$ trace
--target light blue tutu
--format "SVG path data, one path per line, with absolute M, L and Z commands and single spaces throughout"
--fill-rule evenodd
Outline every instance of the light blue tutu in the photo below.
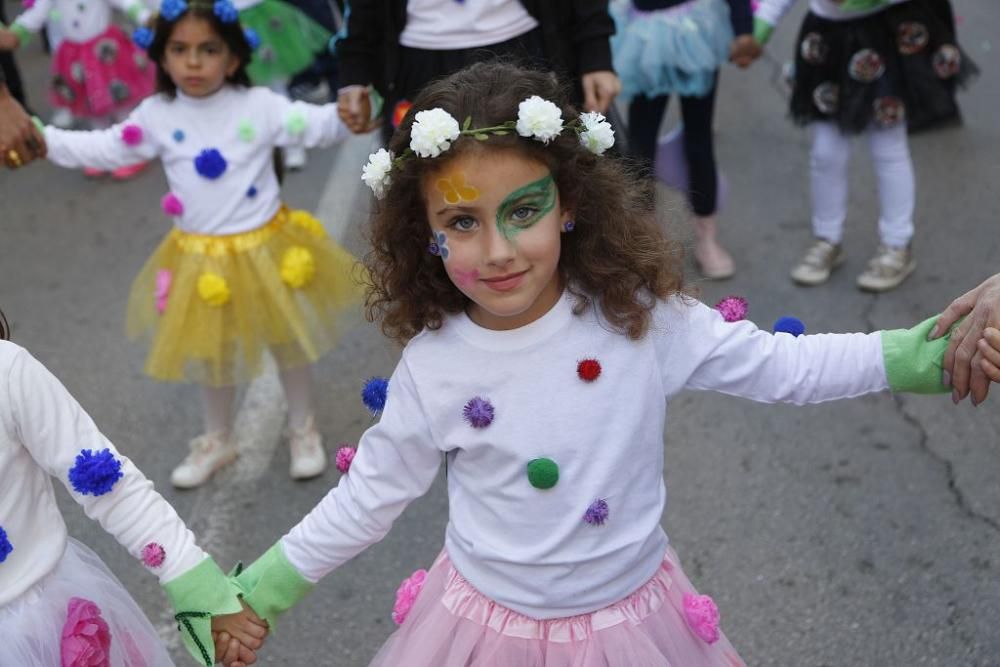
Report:
M 712 88 L 715 70 L 728 60 L 730 44 L 733 38 L 728 6 L 724 0 L 694 0 L 666 9 L 648 12 L 636 10 L 628 0 L 612 0 L 610 8 L 617 30 L 611 41 L 615 69 L 623 84 L 622 96 L 629 98 L 641 93 L 649 97 L 673 94 L 685 96 L 703 96 Z

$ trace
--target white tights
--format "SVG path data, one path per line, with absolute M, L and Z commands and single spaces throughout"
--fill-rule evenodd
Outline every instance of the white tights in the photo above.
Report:
M 303 428 L 313 413 L 311 390 L 311 375 L 309 366 L 283 371 L 279 376 L 283 387 L 288 405 L 288 425 L 293 430 L 299 430 Z M 202 397 L 204 420 L 206 433 L 229 433 L 232 426 L 232 414 L 235 391 L 234 386 L 222 387 L 202 386 Z
M 893 247 L 902 247 L 909 243 L 913 235 L 913 215 L 915 196 L 914 175 L 909 151 L 905 123 L 886 129 L 870 129 L 866 133 L 877 181 L 880 204 L 879 231 L 881 243 Z M 844 135 L 835 124 L 828 122 L 813 122 L 812 126 L 812 144 L 810 164 L 814 236 L 838 245 L 842 240 L 844 223 L 847 213 L 848 187 L 848 164 L 851 150 L 850 137 Z

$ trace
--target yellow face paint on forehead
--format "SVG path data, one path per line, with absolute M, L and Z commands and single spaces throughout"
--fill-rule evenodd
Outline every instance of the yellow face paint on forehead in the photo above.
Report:
M 436 181 L 435 186 L 438 191 L 442 194 L 445 202 L 450 205 L 454 205 L 463 202 L 473 202 L 479 199 L 480 193 L 476 187 L 467 184 L 464 172 L 457 171 L 446 175 Z

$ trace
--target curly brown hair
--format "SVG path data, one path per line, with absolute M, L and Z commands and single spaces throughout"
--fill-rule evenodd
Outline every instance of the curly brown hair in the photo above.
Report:
M 391 171 L 391 183 L 382 200 L 376 201 L 368 234 L 371 248 L 364 261 L 368 272 L 367 319 L 380 322 L 383 333 L 403 344 L 424 329 L 438 329 L 446 315 L 465 311 L 470 301 L 450 280 L 440 259 L 428 253 L 429 227 L 422 184 L 425 174 L 438 170 L 462 151 L 507 149 L 547 165 L 556 182 L 562 207 L 573 212 L 575 231 L 563 235 L 559 267 L 563 283 L 577 298 L 576 313 L 585 312 L 593 299 L 614 329 L 632 339 L 642 338 L 648 330 L 655 301 L 683 291 L 683 251 L 681 243 L 667 239 L 657 222 L 649 183 L 620 158 L 596 156 L 583 146 L 574 131 L 565 131 L 546 145 L 513 133 L 480 141 L 463 134 L 448 151 L 436 158 L 409 157 Z M 389 148 L 397 157 L 407 150 L 415 113 L 439 106 L 461 122 L 470 117 L 472 127 L 494 127 L 516 118 L 520 102 L 535 94 L 560 106 L 566 125 L 580 115 L 569 103 L 567 91 L 553 75 L 495 61 L 475 64 L 427 86 L 416 99 L 389 143 Z

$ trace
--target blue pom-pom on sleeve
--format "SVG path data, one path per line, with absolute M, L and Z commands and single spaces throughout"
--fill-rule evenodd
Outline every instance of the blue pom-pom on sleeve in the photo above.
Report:
M 244 36 L 252 51 L 256 51 L 259 47 L 261 43 L 261 40 L 258 33 L 252 28 L 248 27 L 244 29 Z
M 227 162 L 219 150 L 212 148 L 201 150 L 201 152 L 195 158 L 194 162 L 197 173 L 205 178 L 212 180 L 219 178 L 226 170 L 227 166 Z
M 388 379 L 381 377 L 373 377 L 366 381 L 361 394 L 364 405 L 374 414 L 380 413 L 384 408 L 387 399 L 388 383 Z
M 122 463 L 106 448 L 95 453 L 89 449 L 84 449 L 77 455 L 74 466 L 69 472 L 69 480 L 76 491 L 81 494 L 99 496 L 110 492 L 115 483 L 124 476 L 121 471 Z
M 148 50 L 154 39 L 154 31 L 148 27 L 144 26 L 134 29 L 132 36 L 132 40 L 135 45 L 144 50 Z
M 803 322 L 795 317 L 786 316 L 780 318 L 774 323 L 773 328 L 774 333 L 782 332 L 790 334 L 797 337 L 805 333 L 805 326 Z
M 13 547 L 9 539 L 5 530 L 0 526 L 0 563 L 4 562 L 13 550 Z

